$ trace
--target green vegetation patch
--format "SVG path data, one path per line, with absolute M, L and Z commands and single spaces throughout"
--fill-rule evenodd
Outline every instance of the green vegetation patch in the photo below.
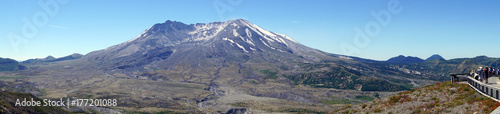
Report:
M 322 100 L 320 101 L 324 104 L 357 104 L 362 102 L 356 101 L 352 101 L 348 99 L 343 99 L 336 97 L 330 97 L 330 100 Z
M 295 82 L 296 85 L 302 84 L 305 85 L 310 85 L 311 87 L 322 88 L 350 89 L 355 89 L 355 85 L 358 84 L 362 85 L 361 91 L 394 91 L 409 90 L 414 86 L 408 85 L 402 85 L 391 83 L 387 81 L 365 76 L 360 72 L 352 70 L 342 67 L 335 66 L 331 66 L 326 64 L 301 64 L 300 66 L 304 68 L 307 71 L 315 69 L 330 68 L 327 70 L 319 71 L 303 73 L 298 75 L 282 75 L 285 77 Z
M 14 76 L 12 77 L 0 77 L 0 79 L 14 79 L 23 78 L 27 78 L 27 76 Z
M 379 93 L 374 93 L 373 97 L 374 96 L 376 98 L 380 98 L 380 97 Z
M 253 80 L 248 80 L 250 83 L 255 84 L 259 84 L 259 82 L 255 80 L 251 79 Z
M 355 96 L 355 99 L 367 101 L 371 101 L 375 99 L 373 97 L 365 96 Z
M 278 75 L 278 71 L 274 71 L 274 72 L 270 70 L 261 70 L 259 71 L 267 76 L 267 78 L 273 79 L 277 79 L 278 78 L 277 73 Z
M 236 107 L 250 107 L 251 105 L 251 104 L 243 102 L 234 102 L 236 103 L 232 103 L 229 105 Z
M 288 108 L 283 110 L 285 111 L 283 112 L 291 112 L 299 114 L 303 114 L 306 113 L 304 114 L 315 113 L 317 114 L 324 113 L 326 112 L 320 112 L 312 110 L 301 108 Z

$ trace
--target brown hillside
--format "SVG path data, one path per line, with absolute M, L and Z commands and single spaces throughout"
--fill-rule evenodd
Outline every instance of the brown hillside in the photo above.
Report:
M 476 92 L 466 84 L 452 84 L 449 80 L 444 82 L 439 82 L 433 85 L 429 85 L 418 89 L 414 89 L 410 91 L 401 92 L 396 95 L 387 98 L 374 100 L 374 101 L 358 105 L 352 106 L 348 106 L 340 110 L 337 110 L 336 113 L 385 113 L 399 114 L 406 113 L 404 114 L 411 113 L 413 114 L 428 113 L 489 113 L 497 108 L 500 104 L 500 103 L 483 96 Z

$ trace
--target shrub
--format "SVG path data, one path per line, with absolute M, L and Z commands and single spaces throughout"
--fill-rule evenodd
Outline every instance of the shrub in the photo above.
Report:
M 407 95 L 396 95 L 398 96 L 393 96 L 389 97 L 390 104 L 391 103 L 396 103 L 400 102 L 401 103 L 411 101 L 413 100 Z
M 269 70 L 261 70 L 260 72 L 267 75 L 267 78 L 273 79 L 277 79 L 278 78 L 277 73 L 278 75 L 278 71 L 274 72 Z

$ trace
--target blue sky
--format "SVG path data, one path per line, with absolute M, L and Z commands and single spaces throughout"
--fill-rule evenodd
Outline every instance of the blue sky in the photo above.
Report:
M 59 2 L 52 0 L 42 0 L 42 3 L 57 3 L 58 10 L 50 7 L 55 13 L 45 11 L 38 1 L 2 0 L 0 6 L 0 50 L 0 57 L 6 57 L 18 60 L 24 60 L 32 58 L 42 58 L 49 55 L 60 57 L 76 53 L 84 54 L 124 42 L 134 38 L 155 23 L 161 23 L 167 20 L 181 21 L 187 24 L 221 21 L 240 18 L 245 19 L 268 30 L 287 35 L 307 46 L 331 53 L 348 55 L 377 60 L 385 60 L 398 55 L 416 56 L 424 59 L 434 54 L 439 54 L 447 59 L 479 56 L 484 55 L 492 57 L 500 57 L 500 52 L 496 52 L 497 45 L 500 41 L 500 1 L 494 0 L 475 1 L 471 0 L 400 0 L 397 7 L 402 9 L 399 13 L 390 14 L 392 19 L 383 27 L 370 12 L 378 12 L 389 11 L 388 4 L 396 3 L 392 0 L 250 0 L 164 0 L 134 1 L 112 0 L 99 1 L 93 0 L 63 0 Z M 369 42 L 355 40 L 358 33 L 354 30 L 359 27 L 362 32 L 372 22 L 379 25 L 379 29 L 372 28 L 368 30 L 380 30 L 374 35 L 369 37 Z M 27 31 L 30 35 L 22 32 L 27 22 L 36 23 L 34 27 L 38 32 Z M 357 52 L 351 53 L 343 51 L 344 44 L 355 48 Z M 18 45 L 9 39 L 25 39 Z M 381 16 L 383 20 L 388 18 Z

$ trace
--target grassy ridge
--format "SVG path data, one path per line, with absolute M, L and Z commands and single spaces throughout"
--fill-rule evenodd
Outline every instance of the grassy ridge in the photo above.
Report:
M 19 63 L 15 60 L 7 58 L 0 58 L 0 71 L 12 71 L 19 67 Z

